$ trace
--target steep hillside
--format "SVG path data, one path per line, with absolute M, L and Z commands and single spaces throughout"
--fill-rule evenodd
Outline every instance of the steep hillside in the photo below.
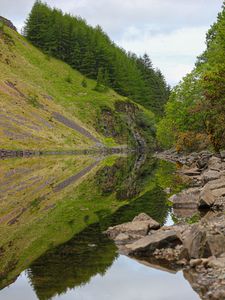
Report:
M 122 144 L 145 146 L 147 141 L 152 144 L 154 132 L 154 117 L 152 113 L 124 97 L 120 96 L 112 90 L 101 92 L 94 90 L 96 82 L 85 78 L 79 73 L 66 64 L 62 62 L 44 54 L 32 45 L 23 37 L 7 26 L 1 26 L 0 31 L 0 116 L 0 149 L 40 149 L 45 150 L 85 148 L 102 144 L 110 146 Z
M 93 27 L 89 26 L 85 20 L 80 17 L 76 17 L 69 14 L 64 14 L 60 9 L 52 8 L 40 0 L 36 0 L 26 22 L 24 29 L 24 34 L 31 43 L 39 48 L 44 52 L 48 54 L 64 61 L 89 78 L 98 80 L 102 84 L 112 88 L 121 95 L 126 96 L 154 112 L 158 116 L 163 115 L 164 105 L 168 101 L 169 92 L 169 88 L 162 74 L 159 70 L 154 68 L 150 59 L 146 53 L 143 57 L 139 57 L 133 53 L 127 52 L 115 44 L 100 26 Z

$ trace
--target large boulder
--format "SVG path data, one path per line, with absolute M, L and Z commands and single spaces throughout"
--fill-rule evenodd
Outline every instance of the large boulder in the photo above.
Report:
M 130 255 L 139 256 L 143 256 L 145 257 L 151 255 L 156 249 L 167 248 L 173 248 L 177 246 L 182 244 L 181 238 L 179 234 L 175 231 L 171 230 L 166 231 L 160 230 L 155 232 L 150 235 L 144 237 L 131 244 L 126 245 L 126 249 L 128 254 Z
M 114 239 L 120 234 L 124 234 L 128 236 L 128 239 L 133 236 L 138 237 L 147 235 L 150 230 L 156 230 L 160 228 L 160 224 L 154 220 L 149 216 L 146 214 L 142 213 L 133 219 L 133 221 L 131 222 L 126 223 L 111 227 L 110 226 L 106 232 L 106 233 L 110 238 Z
M 208 183 L 207 182 L 215 180 L 220 178 L 222 174 L 221 173 L 221 172 L 213 170 L 206 170 L 203 174 L 202 178 L 204 183 Z
M 190 188 L 170 197 L 169 200 L 170 201 L 173 203 L 173 207 L 176 208 L 187 208 L 191 209 L 196 208 L 199 200 L 199 195 L 200 193 L 199 188 Z
M 214 156 L 210 158 L 208 162 L 208 169 L 218 171 L 224 170 L 225 166 L 225 163 L 223 162 L 222 162 L 221 158 Z
M 213 206 L 214 202 L 215 204 L 216 199 L 211 190 L 209 187 L 204 187 L 202 191 L 200 192 L 199 203 L 199 208 L 209 207 Z
M 203 219 L 200 223 L 193 225 L 190 231 L 188 232 L 183 241 L 184 246 L 187 250 L 189 254 L 190 258 L 206 258 L 212 256 L 218 257 L 225 252 L 225 230 L 224 232 L 225 225 L 225 221 L 224 214 L 222 213 L 211 218 L 208 220 Z
M 223 176 L 216 180 L 210 181 L 209 181 L 203 188 L 200 193 L 199 202 L 199 207 L 211 207 L 215 204 L 218 199 L 220 199 L 225 196 L 225 177 Z

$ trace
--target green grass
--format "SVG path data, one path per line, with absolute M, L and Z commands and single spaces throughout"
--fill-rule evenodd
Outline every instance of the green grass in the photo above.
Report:
M 2 168 L 2 180 L 7 180 L 3 178 L 13 166 L 14 172 L 9 179 L 6 177 L 8 181 L 12 180 L 13 186 L 18 182 L 18 186 L 22 185 L 26 183 L 28 187 L 24 190 L 20 189 L 17 193 L 10 194 L 1 200 L 0 229 L 0 233 L 1 245 L 4 249 L 6 255 L 0 259 L 0 267 L 2 272 L 8 273 L 7 269 L 13 260 L 17 260 L 16 267 L 7 274 L 5 276 L 5 280 L 12 278 L 20 271 L 25 268 L 47 250 L 72 238 L 76 233 L 80 232 L 90 224 L 98 222 L 98 211 L 107 210 L 111 213 L 128 201 L 119 202 L 115 200 L 114 193 L 107 197 L 102 196 L 96 185 L 95 176 L 97 170 L 106 165 L 112 165 L 117 158 L 113 156 L 104 160 L 89 173 L 83 177 L 76 183 L 69 186 L 57 193 L 53 192 L 53 187 L 67 178 L 77 173 L 88 165 L 92 163 L 94 159 L 90 157 L 84 156 L 83 157 L 37 158 L 28 159 L 22 162 L 18 159 L 3 161 Z M 19 218 L 18 222 L 9 227 L 7 216 L 11 219 L 19 213 L 14 210 L 22 207 L 28 208 Z M 30 182 L 31 178 L 39 178 L 43 184 L 53 177 L 54 181 L 54 185 L 49 184 L 34 194 L 40 183 L 34 183 Z M 21 175 L 21 173 L 30 168 L 31 173 Z M 45 209 L 53 204 L 53 208 L 47 210 Z M 48 195 L 46 199 L 42 199 L 44 195 Z M 88 221 L 84 220 L 88 215 Z M 0 181 L 2 187 L 4 183 Z
M 52 112 L 57 112 L 74 121 L 85 128 L 106 145 L 113 146 L 117 144 L 113 138 L 107 138 L 96 131 L 98 124 L 97 116 L 101 115 L 101 108 L 106 107 L 113 109 L 116 101 L 127 101 L 127 99 L 119 95 L 109 88 L 105 93 L 95 91 L 96 82 L 92 80 L 86 79 L 87 87 L 83 86 L 84 77 L 79 73 L 66 64 L 54 58 L 47 56 L 33 46 L 22 36 L 5 26 L 5 33 L 8 37 L 0 36 L 0 95 L 1 99 L 0 108 L 6 116 L 23 117 L 27 119 L 27 126 L 10 121 L 10 125 L 15 128 L 9 129 L 17 134 L 10 136 L 3 132 L 4 125 L 0 130 L 0 148 L 15 149 L 25 148 L 34 149 L 58 149 L 87 148 L 94 143 L 71 129 L 57 122 L 51 118 Z M 34 113 L 52 124 L 53 128 L 51 130 L 42 124 L 38 123 L 37 118 L 32 117 Z M 37 132 L 28 126 L 34 124 L 42 128 Z M 152 119 L 152 113 L 140 107 L 144 112 L 146 116 Z M 5 81 L 8 81 L 16 86 L 16 90 L 6 85 Z M 25 131 L 26 139 L 21 138 Z

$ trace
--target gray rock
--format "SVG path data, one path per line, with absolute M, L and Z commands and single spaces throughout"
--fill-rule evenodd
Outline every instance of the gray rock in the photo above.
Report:
M 199 188 L 192 188 L 185 190 L 178 194 L 174 195 L 168 199 L 173 203 L 173 207 L 176 208 L 193 208 L 197 207 L 199 200 L 199 195 L 200 193 Z
M 193 169 L 184 170 L 183 173 L 183 174 L 189 176 L 197 176 L 201 174 L 201 171 L 197 168 L 195 168 Z
M 151 235 L 146 236 L 133 243 L 126 246 L 127 251 L 129 255 L 138 255 L 147 256 L 153 253 L 156 249 L 167 248 L 173 248 L 177 246 L 178 245 L 182 244 L 180 236 L 178 235 L 176 231 L 169 230 L 167 231 L 157 231 Z
M 214 170 L 219 171 L 223 169 L 223 164 L 221 160 L 222 159 L 214 156 L 210 158 L 208 162 L 208 167 L 210 170 Z
M 118 246 L 121 245 L 125 245 L 133 242 L 143 237 L 141 235 L 131 234 L 130 234 L 121 233 L 117 235 L 114 240 L 115 240 L 115 242 Z
M 220 153 L 221 158 L 224 159 L 225 159 L 225 150 L 221 150 Z
M 202 191 L 200 192 L 199 203 L 199 208 L 209 207 L 213 206 L 214 202 L 215 204 L 216 198 L 213 194 L 210 188 L 208 187 L 204 187 Z
M 200 157 L 196 162 L 196 167 L 199 169 L 205 169 L 207 167 L 208 163 L 209 157 Z
M 212 191 L 213 194 L 216 198 L 225 196 L 225 188 L 219 188 L 221 189 L 216 189 Z
M 150 230 L 156 230 L 160 228 L 160 224 L 154 220 L 149 216 L 143 213 L 134 218 L 132 222 L 130 222 L 118 225 L 113 227 L 109 227 L 106 233 L 110 238 L 115 239 L 119 234 L 123 233 L 128 235 L 132 235 L 133 234 L 143 236 L 147 235 Z
M 204 172 L 203 175 L 203 181 L 206 183 L 210 181 L 215 180 L 220 178 L 221 174 L 219 171 L 208 170 Z
M 221 177 L 221 178 L 216 180 L 210 181 L 205 185 L 200 193 L 199 206 L 200 207 L 210 207 L 214 205 L 218 199 L 224 196 L 225 196 L 225 177 Z
M 225 235 L 224 231 L 225 223 L 225 219 L 223 213 L 219 216 L 213 217 L 208 220 L 203 220 L 198 224 L 193 225 L 191 229 L 185 237 L 183 242 L 184 246 L 188 251 L 190 258 L 207 258 L 211 256 L 219 257 L 221 254 L 225 253 Z
M 153 228 L 154 225 L 156 225 L 156 227 L 160 227 L 159 223 L 157 222 L 148 215 L 145 213 L 140 213 L 138 216 L 134 217 L 133 221 L 131 222 L 143 221 L 147 221 L 151 222 Z

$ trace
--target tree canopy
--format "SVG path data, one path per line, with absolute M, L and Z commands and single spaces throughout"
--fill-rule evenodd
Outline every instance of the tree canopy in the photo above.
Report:
M 175 87 L 166 106 L 166 115 L 159 124 L 158 129 L 158 137 L 162 145 L 166 147 L 176 146 L 178 150 L 199 150 L 207 147 L 212 148 L 217 152 L 221 149 L 225 149 L 225 59 L 225 0 L 221 11 L 218 15 L 217 21 L 210 28 L 206 36 L 206 50 L 202 55 L 198 57 L 194 70 L 183 79 L 179 85 Z
M 159 116 L 163 114 L 164 106 L 168 99 L 169 93 L 169 88 L 161 72 L 153 68 L 150 58 L 146 53 L 143 57 L 139 57 L 132 53 L 128 53 L 124 50 L 116 45 L 107 35 L 100 26 L 92 27 L 87 25 L 86 21 L 78 17 L 71 16 L 70 14 L 65 14 L 60 10 L 51 8 L 46 4 L 40 1 L 36 1 L 26 22 L 24 33 L 27 38 L 36 46 L 48 54 L 64 61 L 88 77 L 97 80 L 101 79 L 101 84 L 107 85 L 112 88 L 121 95 L 128 97 L 152 111 Z

